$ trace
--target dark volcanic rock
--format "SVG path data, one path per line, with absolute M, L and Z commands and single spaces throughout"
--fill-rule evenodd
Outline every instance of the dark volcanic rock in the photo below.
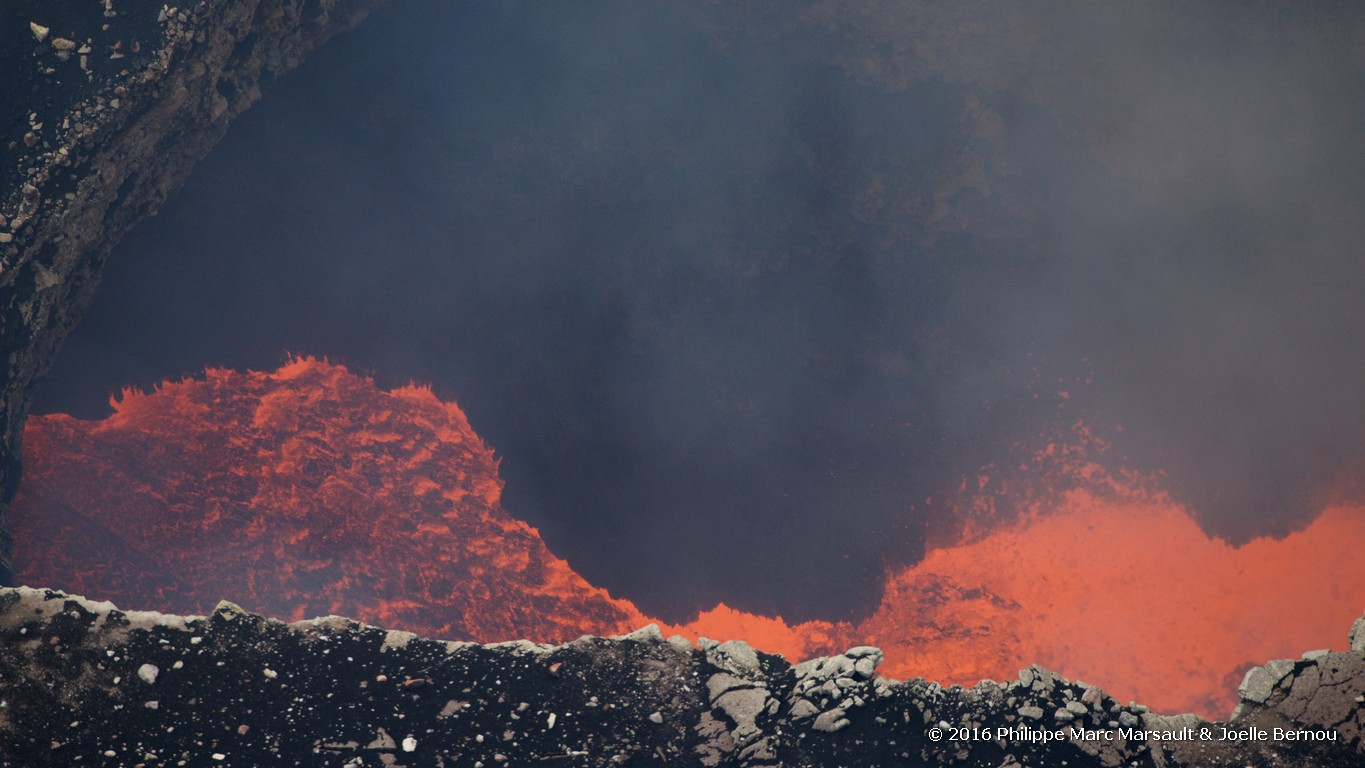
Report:
M 527 765 L 880 766 L 930 764 L 986 766 L 1348 766 L 1361 764 L 1361 695 L 1365 688 L 1363 652 L 1307 654 L 1301 661 L 1271 663 L 1277 679 L 1266 694 L 1248 677 L 1243 708 L 1229 724 L 1158 715 L 1138 705 L 1120 705 L 1098 689 L 1031 666 L 1015 681 L 945 689 L 919 679 L 897 684 L 874 674 L 881 652 L 868 646 L 796 665 L 737 642 L 693 646 L 679 638 L 664 639 L 653 626 L 619 639 L 586 637 L 559 647 L 521 642 L 481 645 L 435 641 L 332 617 L 288 624 L 255 616 L 225 602 L 208 618 L 132 612 L 56 592 L 23 588 L 0 590 L 0 752 L 7 765 L 217 765 L 474 766 Z M 1284 734 L 1330 736 L 1330 741 L 1299 741 Z M 1242 738 L 1222 738 L 1225 727 Z
M 378 0 L 203 0 L 178 7 L 145 0 L 70 3 L 12 0 L 0 10 L 0 226 L 0 354 L 4 354 L 0 418 L 0 583 L 10 583 L 4 507 L 17 487 L 20 437 L 34 384 L 47 368 L 62 340 L 86 310 L 110 249 L 132 225 L 151 214 L 225 132 L 229 122 L 258 99 L 263 85 L 296 66 L 309 51 L 335 33 L 353 26 Z

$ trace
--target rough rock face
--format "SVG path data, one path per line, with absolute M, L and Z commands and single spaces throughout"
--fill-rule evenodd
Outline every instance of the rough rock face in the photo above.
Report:
M 229 121 L 260 98 L 262 85 L 296 66 L 306 53 L 335 33 L 351 27 L 381 0 L 202 0 L 179 7 L 146 0 L 73 3 L 15 0 L 0 10 L 0 67 L 5 73 L 0 105 L 0 327 L 0 354 L 5 355 L 0 398 L 0 583 L 10 583 L 4 509 L 17 487 L 20 437 L 33 385 L 47 368 L 62 340 L 86 310 L 110 249 L 132 225 L 151 214 L 225 132 Z
M 0 754 L 8 765 L 217 765 L 472 766 L 527 765 L 882 766 L 908 764 L 995 766 L 1352 766 L 1364 758 L 1360 726 L 1365 660 L 1357 623 L 1351 653 L 1309 653 L 1299 661 L 1275 662 L 1248 676 L 1241 709 L 1229 724 L 1158 715 L 1141 706 L 1116 702 L 1099 689 L 1032 666 L 1013 681 L 947 688 L 918 679 L 899 683 L 875 675 L 882 652 L 869 646 L 793 665 L 738 642 L 692 644 L 651 627 L 615 639 L 588 637 L 563 645 L 448 643 L 329 617 L 288 624 L 257 617 L 225 602 L 206 618 L 128 611 L 51 590 L 0 589 Z
M 1333 729 L 1346 741 L 1360 743 L 1365 733 L 1365 711 L 1361 682 L 1365 677 L 1365 643 L 1359 635 L 1360 619 L 1352 631 L 1351 650 L 1346 652 L 1319 650 L 1307 652 L 1299 660 L 1276 660 L 1249 670 L 1239 690 L 1240 703 L 1235 717 L 1250 718 L 1272 713 L 1295 722 L 1310 723 Z

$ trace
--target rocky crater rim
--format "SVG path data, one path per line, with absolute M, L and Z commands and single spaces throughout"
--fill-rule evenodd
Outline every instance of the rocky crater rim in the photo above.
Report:
M 90 764 L 149 766 L 211 749 L 216 763 L 231 765 L 299 765 L 324 753 L 345 766 L 491 766 L 569 760 L 571 765 L 874 766 L 906 763 L 1020 766 L 1056 765 L 1155 768 L 1192 765 L 1358 766 L 1365 751 L 1365 616 L 1351 630 L 1351 651 L 1317 650 L 1252 669 L 1242 686 L 1241 705 L 1228 721 L 1156 713 L 1136 703 L 1122 704 L 1098 688 L 1031 665 L 1015 680 L 946 687 L 918 678 L 897 682 L 875 674 L 883 653 L 870 645 L 796 663 L 737 641 L 665 637 L 656 624 L 607 639 L 588 635 L 558 646 L 521 640 L 487 644 L 434 640 L 333 615 L 292 622 L 263 618 L 226 601 L 205 617 L 130 610 L 54 590 L 24 587 L 0 589 L 0 752 L 27 765 L 64 765 L 90 754 Z
M 724 672 L 745 675 L 758 673 L 761 658 L 791 667 L 802 677 L 825 669 L 825 678 L 838 673 L 895 687 L 912 683 L 959 690 L 1033 689 L 1078 686 L 1086 691 L 1084 698 L 1095 700 L 1104 695 L 1102 689 L 1080 680 L 1072 681 L 1037 664 L 1021 669 L 1017 678 L 1006 681 L 984 679 L 973 686 L 942 686 L 922 678 L 903 681 L 873 675 L 885 656 L 879 647 L 853 646 L 843 653 L 793 662 L 778 654 L 767 653 L 740 639 L 719 641 L 701 636 L 696 644 L 681 635 L 664 636 L 658 624 L 651 623 L 627 634 L 600 636 L 588 634 L 562 644 L 543 643 L 524 638 L 485 643 L 427 638 L 405 630 L 389 629 L 333 614 L 290 622 L 257 615 L 228 600 L 221 600 L 210 615 L 182 615 L 143 610 L 122 610 L 109 601 L 95 600 L 53 589 L 22 586 L 0 589 L 0 633 L 46 624 L 61 615 L 77 609 L 93 617 L 90 633 L 109 632 L 107 643 L 121 642 L 131 631 L 171 630 L 193 634 L 213 620 L 233 621 L 240 617 L 280 627 L 305 637 L 360 630 L 383 633 L 382 650 L 401 649 L 416 640 L 443 644 L 450 654 L 476 648 L 515 655 L 547 656 L 564 649 L 581 649 L 605 642 L 664 645 L 681 654 L 701 653 L 714 660 Z M 1320 648 L 1304 652 L 1298 660 L 1278 659 L 1248 670 L 1239 689 L 1239 713 L 1248 704 L 1264 704 L 1284 681 L 1293 681 L 1292 671 L 1323 662 L 1351 661 L 1352 672 L 1365 687 L 1365 614 L 1351 626 L 1348 635 L 1349 650 L 1342 653 Z M 1134 701 L 1127 706 L 1143 713 L 1151 709 Z M 1168 717 L 1204 719 L 1188 713 L 1169 713 Z

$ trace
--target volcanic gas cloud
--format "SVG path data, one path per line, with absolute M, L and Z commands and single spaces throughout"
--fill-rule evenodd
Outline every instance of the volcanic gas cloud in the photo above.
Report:
M 546 642 L 627 631 L 652 621 L 633 605 L 589 584 L 546 548 L 537 531 L 502 510 L 496 460 L 455 404 L 442 402 L 424 387 L 385 390 L 335 364 L 303 357 L 271 373 L 209 370 L 204 378 L 166 383 L 150 394 L 126 390 L 107 419 L 91 423 L 56 414 L 30 418 L 25 435 L 25 478 L 12 515 L 21 582 L 62 589 L 126 606 L 176 612 L 206 612 L 221 598 L 290 620 L 332 613 L 430 635 L 485 641 L 527 637 Z M 1228 715 L 1241 674 L 1252 663 L 1339 643 L 1339 630 L 1365 606 L 1365 561 L 1356 550 L 1365 537 L 1365 506 L 1333 505 L 1299 533 L 1234 547 L 1205 535 L 1187 513 L 1145 482 L 1105 472 L 1072 446 L 1041 453 L 1035 474 L 1053 489 L 1031 499 L 1023 519 L 930 551 L 919 564 L 889 574 L 880 608 L 857 624 L 810 622 L 797 625 L 720 606 L 685 625 L 665 628 L 691 637 L 738 638 L 790 657 L 806 657 L 870 642 L 886 649 L 885 674 L 965 684 L 1012 676 L 1033 662 L 1163 710 Z

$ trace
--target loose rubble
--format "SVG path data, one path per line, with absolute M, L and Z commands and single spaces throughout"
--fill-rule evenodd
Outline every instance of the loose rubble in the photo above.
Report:
M 1358 621 L 1347 652 L 1313 651 L 1296 660 L 1271 662 L 1248 673 L 1237 714 L 1225 724 L 1188 715 L 1164 715 L 1113 700 L 1100 688 L 1030 666 L 1015 680 L 945 688 L 921 678 L 898 683 L 876 675 L 882 651 L 865 646 L 795 664 L 737 641 L 690 643 L 650 627 L 616 638 L 585 637 L 558 647 L 521 641 L 486 646 L 428 639 L 331 617 L 289 624 L 261 618 L 225 602 L 210 616 L 173 616 L 131 611 L 50 590 L 0 589 L 0 752 L 10 765 L 159 766 L 163 765 L 512 766 L 519 765 L 886 766 L 892 765 L 1049 766 L 1359 766 L 1365 758 L 1362 736 L 1365 660 Z

